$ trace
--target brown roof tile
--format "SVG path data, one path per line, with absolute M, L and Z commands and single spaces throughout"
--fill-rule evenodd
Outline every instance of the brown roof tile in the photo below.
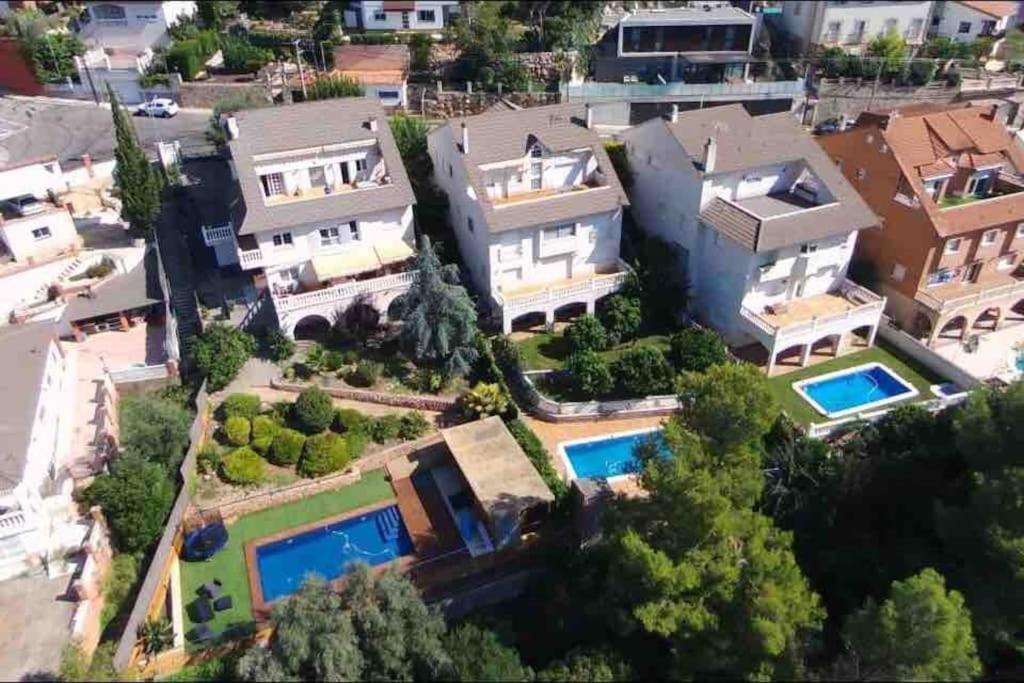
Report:
M 1017 14 L 1019 10 L 1019 2 L 996 0 L 957 0 L 959 4 L 992 17 L 1001 18 Z

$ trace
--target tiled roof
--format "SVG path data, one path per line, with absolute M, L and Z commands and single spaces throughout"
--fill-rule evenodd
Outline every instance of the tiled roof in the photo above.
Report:
M 401 208 L 415 203 L 413 192 L 382 108 L 376 98 L 345 98 L 242 111 L 235 114 L 240 135 L 228 144 L 236 167 L 241 198 L 232 208 L 232 222 L 240 235 L 351 217 L 389 209 Z M 289 202 L 273 206 L 265 206 L 253 162 L 254 155 L 297 150 L 372 138 L 376 139 L 392 184 L 370 189 L 339 193 L 311 200 Z M 369 129 L 369 120 L 375 117 L 378 123 L 376 132 Z
M 130 272 L 113 277 L 108 281 L 97 285 L 88 296 L 80 294 L 70 300 L 62 319 L 67 322 L 76 322 L 140 308 L 163 302 L 163 295 L 159 282 L 157 259 L 155 247 L 150 247 L 140 262 Z
M 0 374 L 0 441 L 0 488 L 8 488 L 19 484 L 24 471 L 50 344 L 55 338 L 55 329 L 52 321 L 19 325 L 10 325 L 0 329 L 0 355 L 4 360 L 5 371 Z
M 992 17 L 1001 18 L 1017 14 L 1019 10 L 1019 2 L 995 0 L 956 0 L 959 4 Z
M 450 157 L 462 164 L 481 205 L 489 231 L 495 233 L 523 227 L 546 224 L 609 211 L 628 204 L 628 200 L 597 133 L 583 126 L 584 108 L 582 104 L 561 104 L 510 111 L 492 112 L 470 117 L 450 119 L 446 125 L 457 148 Z M 505 204 L 498 209 L 489 201 L 479 168 L 483 164 L 511 161 L 523 157 L 536 141 L 553 153 L 587 148 L 594 153 L 600 170 L 606 179 L 607 186 L 583 192 L 568 192 L 556 197 Z M 462 123 L 468 127 L 469 154 L 461 153 Z
M 703 222 L 714 229 L 724 234 L 748 249 L 752 251 L 756 251 L 760 220 L 731 203 L 716 197 L 701 212 L 700 217 Z

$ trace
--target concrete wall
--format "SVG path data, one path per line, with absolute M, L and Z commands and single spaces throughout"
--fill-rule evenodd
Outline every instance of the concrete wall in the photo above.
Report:
M 78 245 L 78 236 L 73 219 L 67 210 L 56 208 L 41 214 L 6 221 L 0 224 L 0 235 L 17 262 L 32 259 L 42 259 L 67 250 Z M 50 236 L 38 239 L 33 235 L 33 230 L 49 229 Z
M 972 389 L 980 385 L 979 381 L 967 372 L 940 355 L 933 350 L 904 332 L 892 326 L 888 318 L 884 316 L 878 332 L 881 338 L 934 372 L 951 380 L 964 389 Z
M 26 194 L 30 194 L 38 198 L 46 198 L 50 192 L 56 193 L 65 192 L 68 188 L 59 162 L 55 157 L 48 161 L 13 168 L 9 170 L 0 170 L 0 197 L 6 198 Z

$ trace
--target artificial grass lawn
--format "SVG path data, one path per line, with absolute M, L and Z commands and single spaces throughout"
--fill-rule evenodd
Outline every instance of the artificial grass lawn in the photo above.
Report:
M 518 342 L 523 367 L 527 370 L 561 369 L 569 354 L 568 341 L 563 335 L 544 332 L 538 332 Z M 600 353 L 608 362 L 614 361 L 626 350 L 634 345 L 655 347 L 666 353 L 669 348 L 669 335 L 654 334 L 621 344 Z
M 910 398 L 893 405 L 926 400 L 932 397 L 930 386 L 947 380 L 883 342 L 877 339 L 874 347 L 811 366 L 806 368 L 769 379 L 768 384 L 779 405 L 793 420 L 802 425 L 824 422 L 829 419 L 815 411 L 792 387 L 792 384 L 800 380 L 872 362 L 881 362 L 916 387 L 919 392 L 918 396 Z
M 363 473 L 361 481 L 340 489 L 322 493 L 294 502 L 243 516 L 228 527 L 229 539 L 227 545 L 210 560 L 203 562 L 180 562 L 184 616 L 186 633 L 196 625 L 191 619 L 188 608 L 197 597 L 197 589 L 203 584 L 216 578 L 222 582 L 224 594 L 232 597 L 232 608 L 215 614 L 214 618 L 207 623 L 218 635 L 228 627 L 243 629 L 252 623 L 251 601 L 244 552 L 245 543 L 252 540 L 393 497 L 393 491 L 382 468 Z

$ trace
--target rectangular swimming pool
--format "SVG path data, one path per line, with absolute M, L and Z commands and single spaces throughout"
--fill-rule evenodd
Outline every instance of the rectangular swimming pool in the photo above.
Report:
M 412 553 L 413 545 L 395 504 L 371 511 L 359 516 L 335 522 L 257 547 L 255 555 L 263 601 L 268 603 L 296 592 L 308 575 L 315 574 L 327 580 L 337 579 L 346 573 L 348 563 L 362 561 L 370 565 L 380 565 Z
M 869 363 L 862 365 L 822 375 L 793 383 L 793 389 L 814 407 L 816 411 L 829 418 L 836 418 L 898 402 L 918 395 L 918 390 L 909 382 L 881 363 Z
M 603 478 L 611 480 L 640 472 L 641 462 L 635 455 L 636 446 L 653 438 L 662 444 L 660 429 L 654 428 L 640 431 L 567 442 L 559 445 L 562 457 L 568 471 L 570 480 L 578 478 Z

